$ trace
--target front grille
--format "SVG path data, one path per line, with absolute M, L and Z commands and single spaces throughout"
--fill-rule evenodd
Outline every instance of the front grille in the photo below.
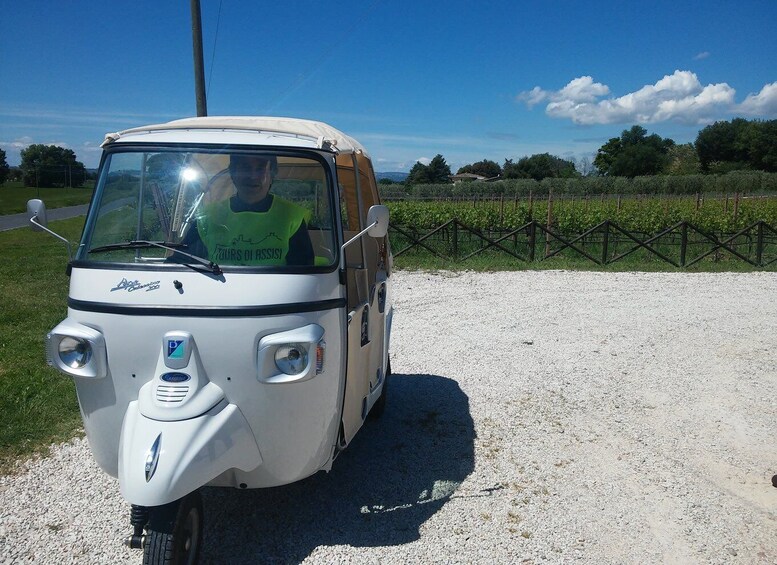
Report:
M 169 403 L 178 403 L 182 402 L 189 392 L 189 385 L 157 385 L 156 392 L 156 399 L 158 402 Z

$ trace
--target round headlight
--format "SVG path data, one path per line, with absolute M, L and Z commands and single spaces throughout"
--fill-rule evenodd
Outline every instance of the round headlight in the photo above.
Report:
M 308 366 L 308 352 L 305 346 L 298 344 L 285 344 L 277 348 L 275 355 L 275 363 L 279 370 L 288 375 L 296 375 L 302 372 Z
M 58 349 L 60 359 L 64 364 L 73 369 L 78 369 L 84 367 L 91 360 L 92 354 L 92 350 L 89 342 L 83 339 L 71 337 L 64 337 L 59 343 Z

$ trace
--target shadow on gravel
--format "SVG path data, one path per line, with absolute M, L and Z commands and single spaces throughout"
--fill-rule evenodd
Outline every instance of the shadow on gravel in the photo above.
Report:
M 419 539 L 419 527 L 440 509 L 474 468 L 474 428 L 467 397 L 453 379 L 432 375 L 396 375 L 392 377 L 385 413 L 380 420 L 367 422 L 348 448 L 337 458 L 330 473 L 321 472 L 303 481 L 282 487 L 243 491 L 219 488 L 204 489 L 205 519 L 205 538 L 200 561 L 208 563 L 300 562 L 319 546 L 386 546 L 403 544 Z

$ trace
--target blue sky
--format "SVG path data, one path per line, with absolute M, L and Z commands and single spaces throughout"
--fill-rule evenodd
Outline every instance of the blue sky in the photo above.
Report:
M 405 171 L 441 152 L 453 169 L 485 158 L 500 162 L 539 152 L 590 160 L 603 143 L 636 123 L 680 143 L 691 142 L 704 124 L 736 117 L 777 119 L 777 5 L 776 1 L 567 2 L 376 0 L 257 2 L 233 0 L 201 0 L 209 115 L 278 115 L 322 120 L 357 138 L 368 148 L 378 171 Z M 19 163 L 19 150 L 33 142 L 70 147 L 89 168 L 98 164 L 104 133 L 196 114 L 188 1 L 68 2 L 0 0 L 0 145 L 12 166 Z

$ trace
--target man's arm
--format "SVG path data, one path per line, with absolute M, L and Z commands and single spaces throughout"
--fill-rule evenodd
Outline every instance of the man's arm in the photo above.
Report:
M 306 222 L 304 220 L 300 227 L 294 235 L 289 240 L 289 250 L 286 257 L 286 261 L 287 265 L 314 265 L 314 253 Z
M 181 242 L 184 246 L 182 250 L 193 255 L 205 258 L 208 258 L 208 251 L 201 238 L 196 222 L 190 226 L 187 233 Z M 174 262 L 186 263 L 190 261 L 186 256 L 175 253 L 168 260 Z

